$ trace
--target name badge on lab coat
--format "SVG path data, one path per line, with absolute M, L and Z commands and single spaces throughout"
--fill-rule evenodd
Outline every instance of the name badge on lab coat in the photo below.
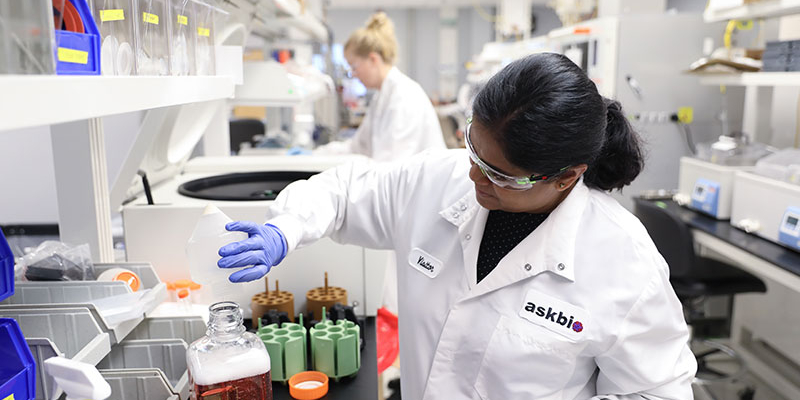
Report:
M 587 334 L 587 330 L 593 329 L 589 314 L 587 311 L 563 301 L 534 290 L 529 290 L 526 295 L 521 308 L 519 312 L 519 316 L 533 323 L 565 337 L 573 341 L 578 341 L 583 339 Z
M 410 265 L 430 278 L 435 278 L 440 272 L 442 268 L 442 262 L 419 248 L 414 248 L 409 254 L 408 261 Z

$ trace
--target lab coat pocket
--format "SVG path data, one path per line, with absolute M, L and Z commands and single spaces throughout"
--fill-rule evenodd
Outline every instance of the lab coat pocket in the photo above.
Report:
M 550 399 L 561 399 L 561 392 L 575 368 L 577 357 L 586 345 L 586 341 L 573 341 L 521 318 L 501 316 L 488 344 L 480 367 L 475 385 L 475 389 L 483 400 Z

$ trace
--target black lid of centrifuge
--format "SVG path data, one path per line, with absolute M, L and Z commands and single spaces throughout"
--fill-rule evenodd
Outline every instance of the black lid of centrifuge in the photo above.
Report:
M 207 177 L 187 182 L 178 187 L 178 192 L 182 195 L 194 198 L 210 200 L 239 201 L 253 201 L 274 200 L 282 189 L 294 181 L 307 179 L 319 172 L 277 171 L 264 171 L 260 172 L 234 173 Z

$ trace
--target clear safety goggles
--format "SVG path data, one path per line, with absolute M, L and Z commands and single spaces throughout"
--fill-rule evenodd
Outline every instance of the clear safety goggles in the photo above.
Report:
M 467 123 L 465 135 L 466 146 L 471 160 L 492 183 L 502 188 L 511 190 L 522 191 L 532 188 L 535 183 L 553 178 L 559 175 L 568 169 L 568 166 L 561 169 L 556 174 L 543 174 L 520 177 L 511 176 L 498 171 L 494 168 L 479 158 L 474 148 L 470 138 L 471 124 L 471 118 Z

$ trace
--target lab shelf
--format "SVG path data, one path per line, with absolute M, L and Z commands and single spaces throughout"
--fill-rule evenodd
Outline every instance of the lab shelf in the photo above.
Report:
M 108 356 L 99 362 L 97 366 L 98 370 L 107 378 L 114 376 L 112 387 L 112 398 L 124 400 L 135 400 L 139 399 L 158 400 L 174 399 L 189 400 L 189 382 L 186 355 L 187 343 L 181 339 L 151 339 L 149 340 L 127 340 L 114 346 Z
M 766 1 L 755 2 L 725 9 L 715 10 L 706 10 L 703 15 L 705 22 L 716 22 L 734 19 L 750 19 L 776 17 L 800 13 L 800 0 L 764 0 Z
M 234 82 L 229 76 L 186 76 L 182 77 L 160 76 L 47 76 L 7 75 L 0 77 L 0 92 L 6 94 L 0 97 L 0 131 L 69 122 L 161 107 L 229 98 L 234 94 Z
M 752 73 L 730 74 L 715 74 L 699 75 L 700 84 L 705 85 L 751 86 L 800 86 L 800 72 L 754 72 Z

